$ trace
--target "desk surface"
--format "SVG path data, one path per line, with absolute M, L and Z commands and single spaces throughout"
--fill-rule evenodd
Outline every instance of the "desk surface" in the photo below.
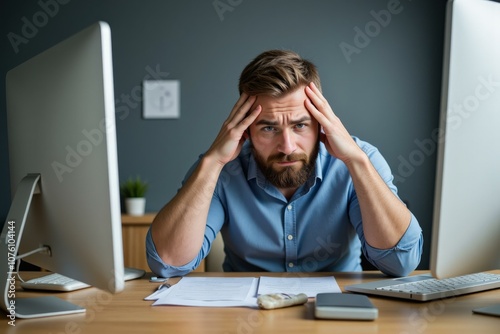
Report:
M 263 310 L 247 308 L 214 308 L 163 306 L 151 307 L 152 302 L 142 300 L 160 284 L 150 282 L 145 278 L 127 282 L 124 292 L 113 295 L 94 288 L 90 288 L 69 293 L 55 293 L 56 296 L 87 308 L 86 314 L 30 319 L 17 319 L 14 327 L 9 325 L 4 316 L 0 327 L 7 328 L 6 333 L 69 333 L 187 333 L 312 333 L 430 333 L 500 333 L 500 318 L 474 314 L 471 309 L 500 303 L 500 289 L 431 302 L 415 302 L 371 296 L 371 300 L 379 310 L 379 318 L 373 321 L 354 321 L 318 320 L 314 318 L 314 301 L 310 300 L 307 304 L 288 308 L 272 310 Z M 264 273 L 266 275 L 295 277 L 333 275 L 342 289 L 346 285 L 386 278 L 376 271 L 361 273 L 322 273 L 304 274 Z M 191 276 L 250 276 L 259 277 L 260 273 L 192 273 Z M 26 292 L 17 290 L 16 298 L 45 295 L 54 295 L 54 293 Z

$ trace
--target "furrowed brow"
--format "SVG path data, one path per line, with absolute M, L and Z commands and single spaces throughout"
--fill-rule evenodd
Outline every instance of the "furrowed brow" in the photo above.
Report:
M 258 121 L 254 124 L 259 125 L 263 125 L 274 126 L 278 125 L 278 122 L 276 121 L 274 121 L 262 119 Z
M 262 125 L 273 126 L 279 125 L 279 122 L 272 120 L 261 119 L 254 124 L 258 125 Z M 295 120 L 293 120 L 289 123 L 293 125 L 294 125 L 306 122 L 311 121 L 311 117 L 309 116 L 305 116 Z
M 311 117 L 309 116 L 304 116 L 296 120 L 292 120 L 290 123 L 294 125 L 299 124 L 306 122 L 311 121 Z

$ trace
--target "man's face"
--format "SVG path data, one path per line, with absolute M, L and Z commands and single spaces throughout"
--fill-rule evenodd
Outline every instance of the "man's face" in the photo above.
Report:
M 318 151 L 319 139 L 319 130 L 318 123 L 311 115 L 306 108 L 304 102 L 307 98 L 304 90 L 306 86 L 303 86 L 291 93 L 279 98 L 263 95 L 258 96 L 253 106 L 261 105 L 262 111 L 255 121 L 249 128 L 253 151 L 256 161 L 268 180 L 280 189 L 287 188 L 297 188 L 305 182 L 314 168 L 315 161 Z

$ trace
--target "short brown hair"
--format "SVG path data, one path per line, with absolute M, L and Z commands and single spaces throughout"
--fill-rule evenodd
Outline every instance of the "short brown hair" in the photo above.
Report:
M 302 58 L 295 52 L 286 50 L 269 50 L 260 54 L 245 67 L 241 74 L 239 82 L 239 90 L 240 94 L 244 92 L 250 95 L 257 95 L 261 94 L 279 97 L 293 91 L 302 85 L 307 85 L 312 81 L 321 90 L 319 75 L 315 65 L 309 61 Z

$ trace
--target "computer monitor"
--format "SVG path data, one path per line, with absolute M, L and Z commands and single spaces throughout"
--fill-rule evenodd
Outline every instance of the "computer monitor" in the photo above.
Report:
M 53 297 L 39 299 L 15 298 L 13 282 L 15 254 L 21 255 L 41 247 L 44 249 L 22 260 L 114 293 L 124 289 L 124 269 L 121 230 L 121 217 L 116 139 L 111 36 L 110 27 L 105 22 L 98 22 L 9 71 L 6 78 L 7 113 L 10 177 L 13 199 L 1 237 L 0 277 L 2 286 L 2 309 L 21 318 L 26 318 L 85 311 L 75 305 L 65 305 L 63 300 Z
M 486 0 L 453 0 L 448 2 L 445 41 L 440 128 L 436 182 L 432 240 L 431 249 L 431 273 L 438 278 L 442 278 L 495 269 L 500 269 L 500 64 L 500 3 Z

